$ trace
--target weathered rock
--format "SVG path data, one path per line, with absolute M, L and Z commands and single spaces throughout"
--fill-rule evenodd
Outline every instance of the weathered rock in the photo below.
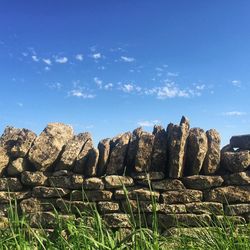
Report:
M 74 202 L 76 200 L 85 201 L 85 200 L 92 201 L 110 201 L 112 196 L 112 192 L 105 190 L 87 190 L 83 192 L 78 190 L 73 190 L 71 193 L 71 198 Z
M 184 184 L 187 188 L 194 189 L 202 190 L 207 189 L 214 187 L 218 187 L 221 186 L 224 181 L 222 177 L 220 176 L 211 176 L 199 175 L 195 175 L 193 176 L 183 177 L 182 180 Z
M 0 203 L 9 203 L 10 201 L 17 200 L 17 201 L 31 197 L 31 192 L 26 191 L 20 192 L 15 192 L 1 191 L 0 194 Z
M 48 185 L 48 176 L 47 174 L 40 171 L 33 172 L 25 171 L 21 173 L 21 181 L 24 185 L 33 186 L 39 186 Z
M 0 176 L 2 176 L 4 172 L 4 171 L 7 166 L 9 162 L 9 157 L 7 153 L 6 149 L 4 149 L 1 145 L 0 147 Z
M 51 176 L 55 177 L 66 176 L 72 176 L 73 174 L 73 172 L 66 170 L 58 170 L 53 172 L 52 171 Z
M 186 117 L 182 117 L 180 124 L 180 126 L 170 123 L 167 128 L 168 142 L 168 161 L 169 177 L 173 178 L 177 178 L 182 177 L 184 170 L 185 161 L 186 147 L 186 140 L 188 136 L 189 130 L 190 124 L 189 126 L 189 122 Z
M 135 166 L 135 161 L 138 145 L 140 136 L 143 131 L 142 128 L 143 127 L 139 127 L 135 129 L 132 134 L 128 150 L 127 159 L 127 165 L 129 172 L 133 171 Z
M 163 179 L 165 180 L 157 181 L 153 181 L 151 184 L 152 188 L 158 190 L 176 190 L 185 189 L 185 187 L 181 181 L 176 179 Z
M 121 202 L 121 210 L 126 213 L 132 213 L 130 212 L 137 213 L 150 213 L 155 211 L 155 212 L 160 210 L 161 204 L 157 203 L 153 203 L 150 201 L 146 201 L 128 200 L 124 200 L 122 201 Z
M 111 143 L 110 154 L 110 158 L 108 163 L 106 172 L 108 175 L 117 174 L 123 174 L 126 163 L 125 161 L 127 153 L 129 143 L 131 136 L 131 135 L 130 131 L 119 136 L 112 139 Z
M 89 152 L 93 147 L 93 141 L 90 133 L 85 133 L 85 141 L 86 141 L 82 149 L 78 155 L 76 160 L 74 168 L 74 172 L 81 174 L 84 174 L 84 170 L 86 166 L 88 158 Z
M 86 176 L 93 177 L 91 176 L 96 176 L 97 172 L 97 165 L 98 161 L 99 153 L 98 149 L 94 148 L 91 148 L 88 153 L 88 157 L 85 168 L 84 169 L 84 175 Z
M 223 214 L 223 206 L 221 203 L 217 202 L 195 202 L 191 203 L 187 203 L 186 205 L 186 209 L 188 213 L 201 214 L 209 214 L 216 215 Z
M 72 188 L 71 181 L 71 176 L 52 176 L 48 178 L 49 185 L 52 187 L 65 188 L 69 189 Z
M 159 171 L 166 172 L 167 162 L 167 132 L 161 126 L 157 125 L 154 126 L 153 134 L 155 137 L 154 136 L 153 150 L 152 154 L 151 161 L 150 171 Z
M 196 214 L 159 214 L 159 219 L 158 219 L 160 227 L 168 228 L 178 226 L 176 225 L 183 227 L 193 227 L 208 225 L 212 222 L 211 217 L 207 214 L 198 215 Z
M 0 178 L 0 191 L 21 191 L 23 187 L 20 181 L 18 180 L 20 179 L 14 178 Z
M 161 194 L 162 199 L 164 203 L 168 204 L 183 203 L 195 202 L 199 202 L 202 200 L 203 194 L 201 191 L 189 189 L 185 189 L 187 190 L 172 191 L 168 191 Z
M 104 214 L 108 213 L 112 213 L 120 211 L 119 210 L 119 203 L 115 202 L 103 201 L 99 202 L 98 203 L 98 208 L 100 212 Z
M 35 213 L 45 211 L 53 211 L 56 207 L 56 203 L 54 199 L 44 199 L 31 198 L 23 200 L 20 202 L 20 206 L 22 213 Z
M 124 228 L 131 227 L 129 216 L 130 215 L 118 213 L 114 213 L 112 214 L 106 214 L 104 217 L 104 219 L 109 227 L 112 228 L 121 228 L 126 227 Z
M 19 175 L 23 172 L 27 170 L 28 170 L 28 163 L 26 159 L 24 158 L 18 158 L 9 163 L 8 167 L 7 168 L 7 172 L 8 176 L 15 176 Z
M 134 182 L 132 178 L 128 176 L 111 175 L 104 177 L 105 185 L 105 187 L 108 188 L 115 188 L 129 186 L 133 186 L 134 184 Z
M 138 172 L 144 172 L 148 171 L 151 165 L 151 159 L 154 141 L 154 135 L 151 134 L 147 132 L 142 132 L 139 139 L 136 156 L 135 161 L 135 171 Z
M 10 204 L 6 203 L 2 203 L 4 204 L 0 204 L 0 218 L 5 217 L 6 216 L 7 218 L 9 214 Z M 1 225 L 0 227 L 1 229 Z
M 163 172 L 151 172 L 151 171 L 147 173 L 145 172 L 135 173 L 131 173 L 132 178 L 136 180 L 160 180 L 164 179 L 165 175 Z
M 9 222 L 9 218 L 7 216 L 5 217 L 0 217 L 0 229 L 2 229 L 9 228 L 10 224 Z
M 228 204 L 226 203 L 246 202 L 250 202 L 250 186 L 228 186 L 224 187 L 220 187 L 213 189 L 207 193 L 207 194 L 205 197 L 207 201 L 212 201 L 225 203 Z
M 241 204 L 225 205 L 225 214 L 228 215 L 232 216 L 236 215 L 240 215 L 248 213 L 250 213 L 250 203 L 246 204 Z
M 230 146 L 234 148 L 239 148 L 241 150 L 250 150 L 250 134 L 248 134 L 246 135 L 232 136 L 230 140 Z
M 70 192 L 69 190 L 64 188 L 48 187 L 41 186 L 37 186 L 33 188 L 33 196 L 37 197 L 46 198 L 54 198 L 66 196 Z
M 194 128 L 190 129 L 189 134 L 187 140 L 186 162 L 185 171 L 187 175 L 198 175 L 200 172 L 202 168 L 203 162 L 205 158 L 208 148 L 208 143 L 206 134 L 204 130 L 199 128 Z
M 232 225 L 242 224 L 246 224 L 246 219 L 245 221 L 244 217 L 240 216 L 231 216 L 219 215 L 214 218 L 213 218 L 215 222 L 215 224 L 218 224 L 218 226 L 224 225 L 222 226 L 228 226 L 232 227 Z
M 84 179 L 83 175 L 75 174 L 71 176 L 71 181 L 72 189 L 83 189 Z
M 43 171 L 47 171 L 54 163 L 57 159 L 60 153 L 65 145 L 73 136 L 73 131 L 71 127 L 67 125 L 60 123 L 50 123 L 36 139 L 34 143 L 29 152 L 29 159 L 35 166 L 37 170 Z
M 171 214 L 186 213 L 186 209 L 185 205 L 181 204 L 170 204 L 162 203 L 164 204 L 160 204 L 160 207 L 159 212 L 167 214 Z
M 229 175 L 223 176 L 224 180 L 227 185 L 250 185 L 250 171 L 245 171 L 247 172 L 240 172 Z
M 83 189 L 86 190 L 97 190 L 104 189 L 104 184 L 101 178 L 93 177 L 89 178 L 86 178 L 83 182 Z
M 110 139 L 108 138 L 101 140 L 98 145 L 99 154 L 99 158 L 97 166 L 97 175 L 100 176 L 104 175 L 106 172 L 107 164 L 109 156 L 110 148 Z
M 206 132 L 208 144 L 208 148 L 205 159 L 204 160 L 202 168 L 203 173 L 207 175 L 213 174 L 218 170 L 220 161 L 220 145 L 221 141 L 219 133 L 214 129 L 211 129 Z
M 222 167 L 229 171 L 233 173 L 238 172 L 245 171 L 250 165 L 250 151 L 249 151 L 245 150 L 247 151 L 230 152 L 226 152 L 222 153 L 221 158 L 221 163 Z
M 72 170 L 77 157 L 80 153 L 84 145 L 89 138 L 89 133 L 80 133 L 69 140 L 65 147 L 61 156 L 60 159 L 56 165 L 56 170 Z
M 10 156 L 16 158 L 21 157 L 25 157 L 30 149 L 36 137 L 36 134 L 31 131 L 27 129 L 19 129 L 12 127 L 7 127 L 4 131 L 4 132 L 0 139 L 0 145 L 4 147 L 7 151 Z
M 184 228 L 186 227 L 172 227 L 163 232 L 163 236 L 170 237 L 180 237 L 184 238 L 189 237 L 196 238 L 199 234 L 200 236 L 207 235 L 207 232 L 210 232 L 214 229 L 211 227 L 204 227 L 200 225 L 199 226 L 190 228 L 191 227 Z

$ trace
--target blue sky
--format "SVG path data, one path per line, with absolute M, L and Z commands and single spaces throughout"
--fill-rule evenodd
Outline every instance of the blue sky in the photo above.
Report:
M 102 138 L 114 136 L 122 131 L 130 131 L 141 125 L 151 132 L 153 123 L 158 123 L 166 127 L 169 122 L 178 123 L 183 114 L 190 118 L 192 127 L 200 127 L 206 129 L 215 128 L 221 133 L 223 145 L 229 142 L 230 135 L 250 133 L 250 100 L 249 96 L 250 84 L 250 1 L 227 1 L 171 0 L 153 1 L 112 0 L 70 1 L 57 0 L 51 1 L 4 1 L 0 4 L 0 131 L 7 125 L 30 128 L 39 134 L 48 122 L 64 122 L 72 125 L 76 132 L 90 131 L 96 143 Z

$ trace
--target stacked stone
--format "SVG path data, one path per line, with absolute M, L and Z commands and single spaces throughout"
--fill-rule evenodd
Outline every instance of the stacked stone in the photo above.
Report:
M 199 226 L 201 221 L 209 225 L 215 220 L 220 220 L 224 213 L 231 218 L 243 222 L 250 220 L 250 178 L 249 174 L 250 156 L 250 136 L 232 137 L 230 144 L 220 152 L 220 137 L 217 131 L 211 129 L 206 132 L 199 128 L 190 128 L 188 119 L 183 116 L 179 125 L 169 124 L 166 130 L 160 126 L 155 126 L 152 134 L 139 128 L 133 131 L 121 134 L 111 139 L 107 138 L 99 142 L 98 149 L 94 147 L 91 135 L 87 132 L 74 135 L 71 127 L 60 123 L 50 123 L 39 136 L 28 130 L 24 129 L 6 128 L 0 140 L 0 214 L 6 218 L 10 200 L 16 200 L 20 212 L 28 216 L 31 226 L 35 227 L 41 224 L 45 227 L 52 228 L 56 220 L 54 210 L 58 210 L 60 218 L 75 218 L 82 212 L 87 213 L 96 208 L 111 228 L 131 228 L 131 221 L 137 221 L 138 217 L 145 218 L 144 222 L 149 225 L 153 222 L 153 213 L 157 213 L 160 228 L 168 229 L 180 224 L 188 226 Z M 147 216 L 140 216 L 141 212 Z M 130 218 L 132 212 L 134 216 Z

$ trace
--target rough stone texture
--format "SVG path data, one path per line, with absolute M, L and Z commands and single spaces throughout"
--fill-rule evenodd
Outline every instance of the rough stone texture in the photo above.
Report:
M 196 227 L 191 227 L 193 228 L 187 227 L 189 228 L 181 227 L 172 227 L 164 231 L 163 235 L 169 237 L 169 236 L 180 237 L 197 237 L 197 235 L 206 235 L 209 230 L 209 232 L 213 229 L 210 227 L 203 227 L 200 226 Z
M 225 205 L 225 214 L 228 215 L 232 216 L 236 215 L 240 215 L 248 213 L 250 213 L 250 203 L 246 204 L 237 204 L 229 205 Z
M 159 212 L 167 214 L 172 214 L 184 213 L 188 212 L 186 210 L 186 206 L 182 204 L 174 204 L 168 205 L 170 204 L 162 203 L 164 204 L 160 204 Z
M 174 178 L 178 178 L 183 176 L 185 162 L 186 146 L 186 140 L 188 136 L 189 132 L 189 126 L 190 128 L 189 122 L 186 117 L 182 117 L 180 124 L 180 126 L 170 123 L 167 128 L 168 142 L 168 161 L 169 177 Z
M 84 140 L 85 142 L 83 147 L 77 157 L 76 160 L 74 168 L 74 172 L 81 174 L 83 174 L 85 169 L 88 158 L 89 152 L 93 147 L 93 141 L 90 133 L 84 133 Z
M 31 194 L 28 190 L 26 193 L 25 191 L 19 192 L 15 192 L 1 191 L 0 194 L 0 203 L 9 203 L 11 201 L 15 200 L 19 201 L 20 200 L 29 198 L 31 195 Z
M 83 187 L 84 181 L 84 177 L 83 175 L 75 174 L 71 176 L 71 181 L 72 189 L 82 189 Z
M 250 165 L 250 151 L 239 151 L 237 152 L 223 152 L 221 156 L 221 164 L 224 169 L 228 170 L 233 173 L 238 172 L 245 171 Z
M 7 127 L 4 131 L 4 132 L 0 139 L 0 146 L 2 146 L 7 150 L 9 155 L 12 157 L 16 158 L 21 157 L 25 157 L 30 149 L 36 137 L 36 134 L 31 131 L 27 129 L 19 129 L 12 127 Z
M 183 177 L 182 180 L 183 182 L 186 187 L 192 189 L 196 189 L 201 190 L 208 189 L 213 187 L 217 187 L 221 186 L 224 181 L 222 177 L 220 176 L 211 176 L 197 175 L 193 175 L 195 176 Z
M 94 148 L 91 148 L 88 153 L 88 157 L 85 168 L 84 169 L 84 175 L 86 176 L 93 177 L 91 176 L 96 176 L 97 172 L 97 165 L 98 161 L 99 153 L 98 149 Z
M 194 128 L 190 129 L 189 134 L 187 140 L 186 162 L 185 171 L 187 175 L 197 175 L 200 173 L 208 148 L 207 136 L 204 130 L 199 128 Z
M 218 170 L 220 161 L 220 147 L 221 139 L 219 134 L 215 129 L 211 129 L 206 132 L 208 143 L 208 148 L 206 156 L 203 163 L 202 170 L 204 174 L 209 175 L 213 174 Z
M 224 180 L 227 185 L 250 185 L 250 171 L 245 171 L 247 172 L 240 172 L 229 175 L 223 176 Z
M 104 189 L 104 184 L 101 178 L 93 177 L 89 178 L 86 178 L 83 182 L 83 189 L 86 190 L 95 190 Z
M 131 227 L 129 216 L 130 215 L 118 213 L 114 213 L 112 214 L 108 214 L 104 216 L 104 219 L 109 227 L 112 228 L 121 228 L 125 227 L 126 228 Z
M 22 213 L 35 213 L 45 211 L 52 211 L 56 208 L 56 204 L 54 199 L 44 199 L 31 198 L 23 200 L 20 202 L 20 206 Z
M 56 205 L 57 205 L 60 211 L 60 212 L 65 213 L 70 213 L 79 214 L 79 212 L 83 212 L 92 211 L 95 209 L 95 203 L 91 202 L 77 201 L 70 201 L 63 199 L 57 199 L 56 201 Z
M 154 203 L 153 205 L 151 201 L 146 201 L 128 200 L 124 200 L 126 201 L 121 201 L 121 210 L 126 213 L 131 213 L 131 211 L 134 213 L 142 213 L 140 212 L 146 213 L 150 213 L 154 211 L 159 211 L 160 207 L 160 204 L 158 203 Z
M 154 141 L 154 135 L 151 134 L 147 132 L 142 132 L 139 139 L 138 144 L 137 151 L 135 159 L 135 168 L 134 168 L 136 172 L 143 172 L 148 171 L 151 165 L 151 159 Z
M 34 143 L 29 152 L 29 159 L 35 166 L 37 170 L 44 171 L 48 170 L 53 164 L 57 159 L 61 151 L 65 145 L 73 136 L 73 129 L 69 126 L 65 125 L 61 123 L 49 123 L 44 130 L 36 139 Z
M 17 176 L 21 174 L 23 172 L 27 170 L 28 170 L 28 163 L 26 159 L 24 158 L 18 158 L 10 162 L 7 168 L 7 172 L 9 176 Z
M 0 178 L 0 191 L 20 191 L 24 188 L 23 187 L 20 181 L 18 180 L 20 179 L 14 178 Z
M 229 203 L 246 202 L 250 202 L 250 186 L 228 186 L 224 187 L 220 187 L 213 189 L 207 193 L 207 194 L 205 197 L 207 201 L 212 201 L 226 203 L 226 204 Z
M 102 202 L 98 202 L 98 209 L 101 213 L 105 214 L 107 213 L 111 213 L 118 212 L 120 210 L 119 205 L 120 204 L 116 202 L 104 201 L 100 201 Z
M 145 173 L 147 172 L 135 173 L 131 173 L 132 178 L 136 180 L 160 180 L 164 179 L 165 175 L 163 172 L 157 172 L 153 171 L 155 172 L 151 172 Z
M 107 167 L 106 174 L 110 175 L 115 174 L 123 174 L 126 163 L 125 161 L 128 149 L 129 141 L 130 143 L 131 134 L 132 133 L 128 132 L 116 137 L 111 140 L 110 157 Z
M 201 214 L 207 214 L 218 215 L 223 214 L 223 206 L 221 203 L 217 202 L 195 202 L 191 203 L 187 203 L 186 205 L 186 209 L 188 213 Z
M 168 191 L 161 194 L 162 199 L 164 203 L 170 204 L 181 203 L 199 202 L 202 200 L 203 194 L 201 191 L 196 190 L 186 189 L 187 190 L 172 191 Z
M 97 166 L 97 175 L 100 176 L 104 175 L 106 172 L 107 164 L 109 156 L 110 148 L 110 139 L 108 138 L 101 140 L 98 145 L 99 154 L 99 158 Z
M 6 149 L 4 149 L 1 145 L 0 147 L 0 176 L 2 176 L 4 172 L 4 171 L 7 166 L 9 162 L 9 157 L 7 153 Z
M 56 165 L 56 170 L 72 170 L 77 157 L 81 151 L 84 145 L 89 138 L 89 133 L 81 133 L 71 138 L 73 139 L 69 140 L 65 147 L 61 156 L 60 159 Z
M 250 150 L 250 134 L 246 135 L 242 135 L 236 136 L 232 136 L 230 140 L 230 146 L 234 148 L 238 148 L 242 150 Z
M 167 164 L 167 134 L 164 128 L 158 125 L 155 125 L 153 131 L 154 136 L 153 150 L 152 154 L 151 161 L 150 171 L 159 171 L 166 172 Z
M 48 187 L 41 186 L 37 186 L 33 188 L 33 196 L 37 197 L 46 198 L 51 198 L 62 197 L 68 194 L 69 194 L 70 191 L 69 190 L 64 188 Z
M 152 188 L 158 190 L 166 190 L 164 191 L 171 190 L 176 190 L 185 189 L 185 187 L 181 181 L 176 179 L 163 179 L 165 180 L 157 181 L 153 181 L 151 184 Z
M 69 176 L 52 176 L 48 178 L 49 185 L 52 187 L 66 188 L 70 189 L 72 187 L 71 182 L 71 177 Z
M 232 223 L 233 225 L 242 224 L 246 224 L 246 219 L 245 221 L 244 217 L 240 216 L 231 216 L 219 215 L 214 218 L 215 223 L 219 225 L 227 225 L 231 227 L 232 227 Z
M 111 175 L 104 177 L 105 185 L 105 187 L 108 188 L 116 188 L 129 186 L 133 186 L 134 184 L 134 182 L 132 178 L 128 176 Z
M 40 171 L 33 172 L 25 171 L 21 174 L 21 181 L 24 185 L 33 186 L 39 186 L 48 185 L 48 176 L 47 174 Z
M 75 190 L 71 192 L 71 199 L 73 200 L 84 201 L 82 200 L 95 201 L 110 201 L 112 196 L 112 192 L 105 190 L 88 190 L 83 192 L 78 190 Z

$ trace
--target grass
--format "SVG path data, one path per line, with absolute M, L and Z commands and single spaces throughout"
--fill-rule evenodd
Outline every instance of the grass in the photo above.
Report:
M 111 230 L 103 220 L 96 207 L 92 206 L 88 211 L 82 212 L 78 211 L 77 215 L 77 219 L 70 217 L 66 220 L 59 215 L 56 210 L 54 211 L 55 219 L 55 224 L 52 232 L 40 226 L 36 229 L 32 228 L 29 224 L 27 218 L 18 214 L 16 201 L 10 205 L 8 213 L 8 226 L 0 230 L 0 250 L 4 249 L 37 250 L 43 249 L 49 250 L 62 249 L 111 250 L 128 250 L 132 249 L 139 250 L 141 249 L 146 250 L 175 249 L 192 250 L 196 249 L 217 250 L 250 250 L 250 225 L 237 225 L 230 220 L 226 216 L 221 220 L 216 222 L 212 225 L 206 225 L 201 221 L 199 226 L 203 226 L 202 230 L 198 230 L 191 228 L 176 228 L 173 235 L 167 235 L 161 232 L 158 225 L 156 208 L 154 199 L 152 198 L 153 215 L 152 226 L 150 227 L 146 224 L 147 219 L 147 215 L 141 212 L 139 206 L 137 213 L 134 213 L 129 202 L 128 205 L 128 212 L 130 216 L 130 229 Z M 127 193 L 124 187 L 126 197 L 128 198 Z

